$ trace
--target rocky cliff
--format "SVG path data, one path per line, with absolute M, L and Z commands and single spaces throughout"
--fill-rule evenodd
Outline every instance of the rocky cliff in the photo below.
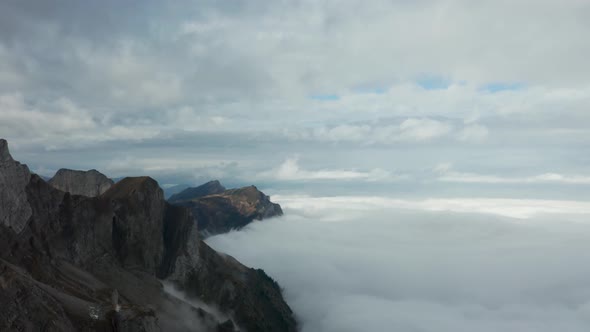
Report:
M 95 170 L 84 171 L 65 169 L 61 169 L 47 182 L 57 189 L 76 195 L 81 195 L 91 197 L 99 196 L 109 189 L 114 183 L 114 182 L 103 174 Z
M 245 226 L 254 220 L 259 220 L 282 215 L 283 213 L 280 205 L 271 202 L 269 197 L 253 186 L 227 190 L 217 181 L 213 181 L 199 187 L 193 188 L 189 188 L 182 192 L 171 197 L 168 201 L 174 204 L 190 208 L 197 222 L 202 237 L 228 232 L 233 229 L 239 229 Z M 216 182 L 215 189 L 210 192 L 202 188 L 211 188 L 210 183 Z
M 128 178 L 122 180 L 97 197 L 75 195 L 56 189 L 35 174 L 31 175 L 27 167 L 13 160 L 4 139 L 0 141 L 0 283 L 0 331 L 234 331 L 241 328 L 250 331 L 296 331 L 297 327 L 291 311 L 283 299 L 278 285 L 263 272 L 246 267 L 227 255 L 217 253 L 199 239 L 197 228 L 190 210 L 166 203 L 156 181 L 148 177 Z M 188 303 L 168 294 L 160 283 L 163 278 L 167 280 L 193 298 L 219 309 L 223 315 L 214 314 L 209 308 Z M 114 306 L 111 295 L 116 293 L 120 295 Z

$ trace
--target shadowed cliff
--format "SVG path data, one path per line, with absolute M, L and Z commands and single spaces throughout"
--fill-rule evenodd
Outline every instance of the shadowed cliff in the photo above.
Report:
M 116 288 L 119 294 L 121 331 L 187 331 L 196 329 L 204 331 L 234 331 L 242 327 L 250 331 L 297 331 L 291 310 L 282 298 L 279 287 L 261 271 L 248 268 L 228 256 L 215 252 L 199 239 L 197 228 L 190 210 L 168 204 L 156 181 L 148 177 L 125 178 L 97 197 L 74 195 L 55 188 L 11 158 L 6 141 L 0 140 L 0 254 L 0 306 L 5 309 L 0 313 L 0 331 L 18 331 L 41 327 L 45 331 L 110 331 L 112 312 L 111 295 Z M 191 305 L 167 294 L 159 279 L 167 279 L 191 296 L 222 310 L 230 320 L 222 321 L 205 309 Z

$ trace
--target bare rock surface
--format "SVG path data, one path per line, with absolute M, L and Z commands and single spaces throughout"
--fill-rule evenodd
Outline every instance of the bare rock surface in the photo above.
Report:
M 279 204 L 271 202 L 270 197 L 258 190 L 255 186 L 251 186 L 235 189 L 225 190 L 211 194 L 203 195 L 206 191 L 196 189 L 206 187 L 214 181 L 195 188 L 190 188 L 172 197 L 169 201 L 173 204 L 190 208 L 196 220 L 202 237 L 205 237 L 228 232 L 233 229 L 240 229 L 255 220 L 261 220 L 277 216 L 281 216 L 283 212 Z
M 96 170 L 83 171 L 66 169 L 60 169 L 48 182 L 54 187 L 60 190 L 76 195 L 81 195 L 89 197 L 95 197 L 100 195 L 107 191 L 115 182 Z
M 6 140 L 0 139 L 0 223 L 18 233 L 22 231 L 32 214 L 32 211 L 26 195 L 25 188 L 31 176 L 31 174 L 27 166 L 13 160 L 10 154 Z

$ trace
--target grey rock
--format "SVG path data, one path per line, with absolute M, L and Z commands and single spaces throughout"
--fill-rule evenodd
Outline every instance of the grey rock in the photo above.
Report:
M 176 285 L 190 296 L 197 297 L 207 303 L 215 304 L 224 312 L 232 312 L 236 323 L 247 331 L 272 332 L 272 331 L 297 332 L 297 325 L 290 307 L 284 302 L 279 285 L 261 270 L 246 267 L 231 256 L 216 252 L 201 240 L 199 244 L 199 263 L 185 275 L 185 279 L 176 281 Z
M 76 195 L 81 195 L 89 197 L 95 197 L 100 195 L 107 191 L 115 183 L 103 174 L 95 170 L 84 171 L 65 169 L 60 169 L 48 182 L 54 187 L 60 190 Z
M 6 227 L 11 228 L 14 232 L 19 233 L 23 230 L 32 214 L 32 210 L 27 198 L 25 188 L 30 179 L 31 174 L 27 166 L 13 160 L 10 154 L 6 140 L 0 138 L 0 189 L 0 223 Z
M 162 260 L 164 252 L 163 232 L 166 203 L 163 197 L 163 192 L 156 181 L 148 177 L 134 177 L 121 180 L 100 197 L 106 204 L 110 203 L 114 213 L 112 220 L 112 235 L 111 240 L 118 257 L 125 266 L 139 266 L 155 272 Z
M 10 154 L 7 141 L 4 139 L 0 139 L 0 162 L 14 161 L 11 155 Z
M 242 228 L 255 220 L 261 220 L 277 216 L 281 216 L 283 212 L 279 204 L 274 203 L 270 201 L 270 197 L 259 191 L 254 185 L 242 188 L 226 190 L 219 194 L 214 194 L 201 197 L 197 197 L 190 200 L 177 202 L 173 204 L 190 208 L 198 224 L 200 235 L 203 238 L 214 235 L 228 232 L 233 229 L 238 229 Z

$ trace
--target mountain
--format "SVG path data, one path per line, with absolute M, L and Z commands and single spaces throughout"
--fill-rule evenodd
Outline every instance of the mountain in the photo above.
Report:
M 242 329 L 249 331 L 297 331 L 297 324 L 289 307 L 282 298 L 280 287 L 261 270 L 246 267 L 231 257 L 216 252 L 199 239 L 198 230 L 189 209 L 167 203 L 156 181 L 148 177 L 124 178 L 97 197 L 74 195 L 55 188 L 36 175 L 30 173 L 28 167 L 12 159 L 5 140 L 0 140 L 0 294 L 0 331 L 129 331 L 133 332 L 178 331 L 235 331 Z M 178 298 L 164 287 L 161 280 L 186 293 L 193 304 Z
M 226 189 L 218 180 L 214 180 L 206 183 L 197 187 L 187 188 L 180 192 L 171 196 L 168 201 L 172 203 L 177 203 L 190 200 L 204 196 L 223 193 Z
M 84 171 L 65 169 L 61 169 L 47 182 L 57 189 L 76 195 L 81 195 L 91 197 L 95 197 L 101 195 L 106 191 L 115 183 L 103 174 L 95 170 Z
M 178 194 L 171 197 L 168 202 L 176 205 L 190 208 L 195 218 L 202 237 L 205 237 L 228 232 L 233 229 L 240 229 L 255 220 L 260 220 L 284 214 L 280 205 L 271 202 L 269 196 L 258 190 L 255 186 L 251 186 L 235 189 L 226 190 L 218 181 L 212 181 L 195 188 L 189 188 Z
M 190 187 L 190 185 L 184 184 L 177 184 L 179 185 L 174 185 L 170 187 L 163 187 L 165 198 L 168 199 L 173 195 L 178 193 Z

